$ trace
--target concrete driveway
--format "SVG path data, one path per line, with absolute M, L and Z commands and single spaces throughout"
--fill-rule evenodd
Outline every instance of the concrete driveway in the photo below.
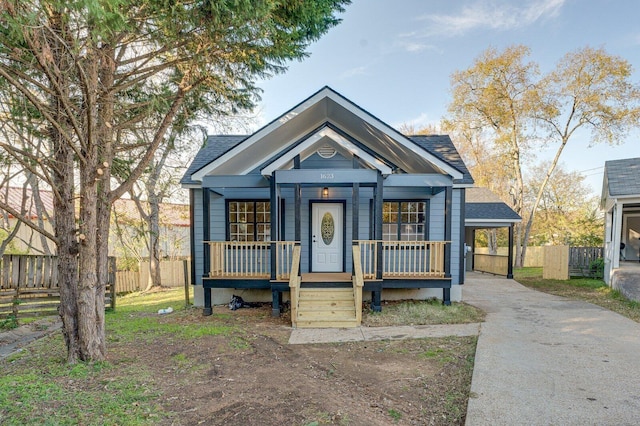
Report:
M 640 425 L 640 324 L 592 304 L 573 301 L 528 289 L 512 280 L 475 273 L 467 275 L 463 289 L 463 300 L 488 312 L 486 323 L 482 324 L 476 354 L 466 425 Z

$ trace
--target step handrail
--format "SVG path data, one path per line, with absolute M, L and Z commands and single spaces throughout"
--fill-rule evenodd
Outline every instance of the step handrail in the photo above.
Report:
M 291 311 L 291 319 L 292 327 L 296 329 L 297 323 L 299 294 L 301 277 L 300 276 L 300 268 L 301 248 L 299 244 L 296 244 L 293 249 L 289 280 Z
M 356 319 L 356 324 L 360 326 L 362 319 L 362 291 L 364 284 L 364 278 L 361 260 L 361 250 L 359 244 L 355 244 L 352 246 L 353 252 L 353 279 L 352 277 L 354 295 Z

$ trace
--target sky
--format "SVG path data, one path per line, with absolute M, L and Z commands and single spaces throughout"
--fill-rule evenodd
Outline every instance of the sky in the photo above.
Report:
M 610 54 L 621 56 L 634 66 L 633 82 L 640 83 L 640 1 L 633 0 L 354 0 L 341 15 L 342 22 L 309 47 L 310 56 L 302 61 L 290 63 L 287 72 L 258 83 L 263 91 L 252 130 L 256 130 L 285 112 L 326 85 L 390 125 L 412 124 L 417 128 L 429 124 L 437 124 L 444 116 L 451 100 L 450 77 L 453 72 L 467 69 L 482 52 L 490 47 L 500 51 L 508 46 L 523 44 L 531 49 L 530 60 L 538 63 L 542 72 L 549 72 L 565 54 L 584 47 L 603 48 Z M 601 145 L 589 147 L 588 132 L 570 141 L 560 159 L 567 171 L 577 171 L 584 175 L 594 194 L 600 195 L 605 161 L 640 156 L 640 132 L 636 132 L 617 146 Z M 556 145 L 539 153 L 540 158 L 550 158 L 555 152 Z

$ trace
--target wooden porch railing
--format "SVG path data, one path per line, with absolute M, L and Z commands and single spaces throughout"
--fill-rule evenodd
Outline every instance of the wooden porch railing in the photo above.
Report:
M 298 303 L 301 279 L 299 271 L 300 266 L 301 248 L 298 244 L 293 247 L 292 260 L 290 269 L 289 284 L 290 292 L 291 314 L 292 327 L 296 329 L 297 323 L 298 307 Z
M 352 245 L 354 263 L 353 261 L 353 286 L 355 305 L 356 321 L 357 325 L 360 325 L 362 321 L 362 292 L 364 284 L 364 276 L 361 262 L 358 262 L 357 259 L 361 259 L 361 250 L 360 245 Z
M 358 244 L 361 250 L 361 256 L 364 280 L 374 280 L 378 262 L 382 261 L 383 278 L 436 278 L 443 277 L 445 272 L 445 263 L 444 265 L 446 241 L 382 241 L 382 259 L 378 259 L 376 244 L 381 241 L 372 240 L 357 240 Z
M 210 247 L 210 268 L 209 277 L 215 278 L 269 279 L 271 275 L 271 256 L 276 255 L 276 280 L 288 281 L 295 242 L 287 241 L 275 242 L 276 253 L 271 253 L 271 242 L 206 241 Z

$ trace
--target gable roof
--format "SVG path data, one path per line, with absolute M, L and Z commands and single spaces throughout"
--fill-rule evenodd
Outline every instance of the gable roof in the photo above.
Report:
M 627 196 L 640 196 L 640 158 L 634 158 L 605 161 L 603 192 L 605 191 L 610 196 L 616 197 Z
M 461 172 L 463 175 L 462 179 L 455 179 L 453 183 L 460 184 L 473 184 L 474 182 L 473 178 L 452 141 L 448 135 L 411 135 L 408 138 L 435 156 L 448 163 Z
M 218 143 L 218 148 L 203 148 L 194 161 L 181 181 L 184 185 L 197 184 L 207 175 L 232 175 L 245 174 L 259 167 L 279 152 L 287 152 L 289 148 L 314 130 L 326 124 L 331 124 L 392 164 L 396 164 L 407 173 L 439 173 L 449 175 L 456 181 L 472 182 L 471 177 L 450 163 L 442 153 L 436 154 L 428 150 L 420 143 L 415 142 L 328 87 L 325 87 L 253 134 L 245 137 L 236 144 L 222 149 L 222 139 L 208 140 L 207 147 L 212 142 Z M 448 149 L 455 150 L 452 143 Z M 203 161 L 207 157 L 209 161 Z
M 475 188 L 467 188 L 465 192 L 465 226 L 505 226 L 508 224 L 521 222 L 521 217 L 495 194 L 487 188 L 473 187 Z

